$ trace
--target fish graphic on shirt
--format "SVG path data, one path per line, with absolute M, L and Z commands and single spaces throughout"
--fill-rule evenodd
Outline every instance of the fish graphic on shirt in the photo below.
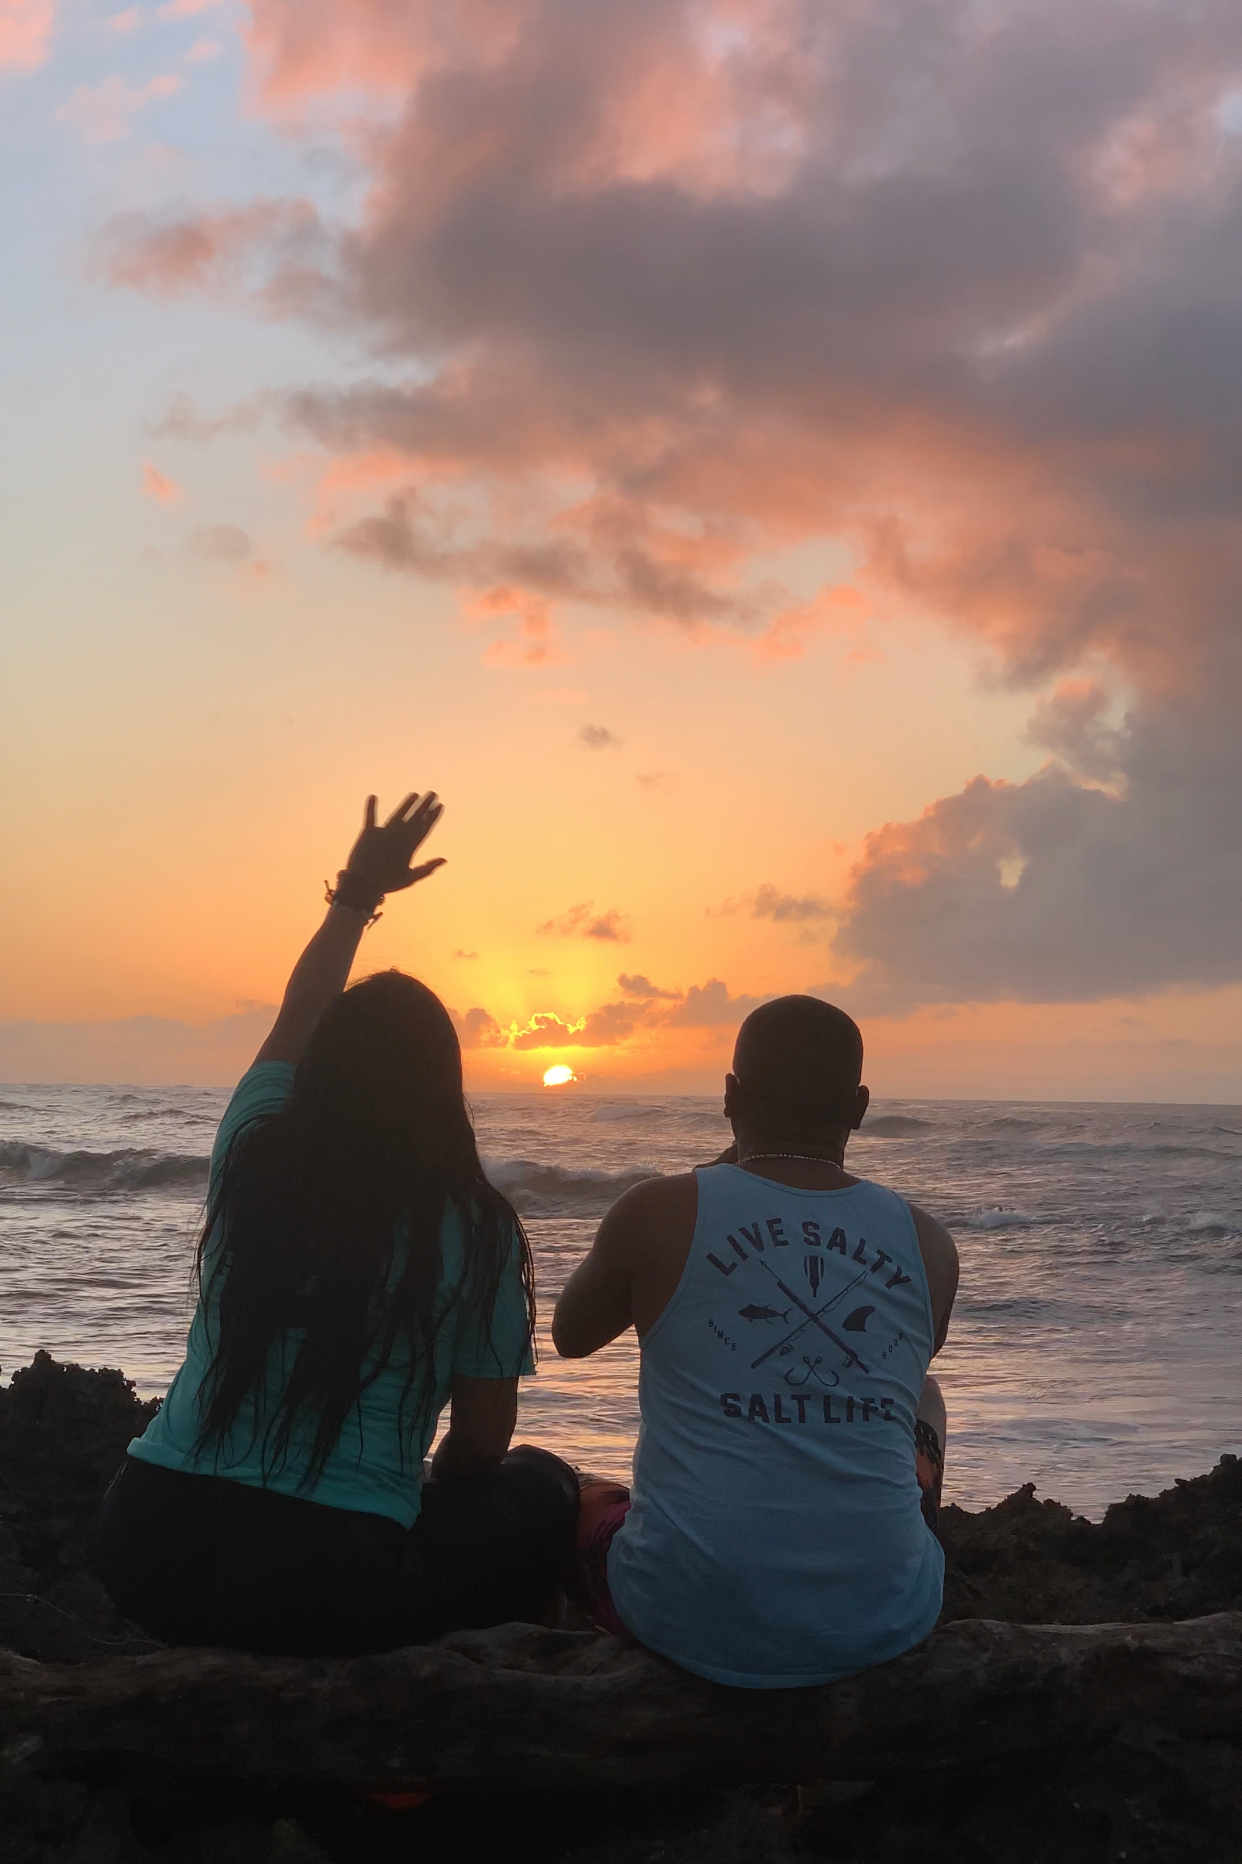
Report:
M 790 1309 L 778 1310 L 765 1305 L 749 1304 L 738 1311 L 740 1317 L 750 1322 L 761 1321 L 768 1322 L 787 1319 Z

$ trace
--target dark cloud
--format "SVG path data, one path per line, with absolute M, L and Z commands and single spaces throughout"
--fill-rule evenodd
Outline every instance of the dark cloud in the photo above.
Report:
M 616 908 L 597 915 L 591 902 L 584 902 L 569 908 L 566 912 L 539 925 L 536 929 L 539 934 L 564 937 L 583 937 L 604 941 L 629 942 L 631 935 L 620 912 Z
M 501 1047 L 507 1044 L 508 1036 L 491 1014 L 477 1005 L 462 1015 L 451 1009 L 449 1013 L 457 1030 L 462 1049 L 472 1049 Z
M 624 996 L 638 999 L 680 1001 L 683 993 L 658 987 L 642 974 L 622 974 L 618 976 L 617 983 Z
M 980 780 L 913 821 L 877 830 L 853 879 L 836 948 L 879 1002 L 1012 994 L 1077 996 L 1242 977 L 1234 885 L 1242 762 L 1237 490 L 1242 467 L 1242 140 L 1224 106 L 1242 85 L 1242 11 L 1234 0 L 883 1 L 849 8 L 786 0 L 753 11 L 677 0 L 469 4 L 450 25 L 430 0 L 254 0 L 254 43 L 271 107 L 339 83 L 380 87 L 393 105 L 367 143 L 376 183 L 355 225 L 332 230 L 299 201 L 117 221 L 104 241 L 110 277 L 142 290 L 246 293 L 262 312 L 344 327 L 384 356 L 374 379 L 284 397 L 283 419 L 336 456 L 390 448 L 410 463 L 405 487 L 339 532 L 341 547 L 398 571 L 668 619 L 689 628 L 770 629 L 784 652 L 836 616 L 828 595 L 799 604 L 755 567 L 760 552 L 815 538 L 849 548 L 854 592 L 870 612 L 923 615 L 978 642 L 994 679 L 1031 687 L 1052 766 L 1016 787 Z M 1046 696 L 1066 676 L 1079 695 Z
M 812 894 L 797 896 L 780 892 L 770 884 L 764 884 L 757 889 L 749 902 L 751 916 L 757 918 L 769 918 L 777 922 L 802 922 L 823 920 L 832 916 L 833 910 L 828 901 L 820 896 Z
M 751 1011 L 769 999 L 763 996 L 731 995 L 722 980 L 712 979 L 702 986 L 691 986 L 675 1009 L 664 1019 L 670 1027 L 716 1027 L 739 1024 Z
M 594 750 L 619 747 L 620 739 L 607 727 L 587 723 L 582 726 L 579 733 L 580 742 L 587 748 Z
M 940 800 L 915 822 L 889 825 L 869 837 L 863 860 L 854 872 L 833 952 L 860 971 L 849 991 L 861 1009 L 900 1010 L 921 1002 L 1019 998 L 1038 1001 L 1085 1000 L 1144 993 L 1172 984 L 1211 986 L 1235 981 L 1241 973 L 1238 928 L 1242 921 L 1242 838 L 1237 717 L 1227 683 L 1214 706 L 1202 695 L 1141 709 L 1103 742 L 1097 713 L 1079 700 L 1053 722 L 1053 731 L 1068 751 L 1073 728 L 1080 732 L 1089 769 L 1116 762 L 1122 778 L 1113 788 L 1085 783 L 1060 759 L 1021 785 L 976 778 L 960 794 Z
M 478 952 L 474 950 L 466 950 L 459 948 L 454 950 L 452 955 L 455 960 L 477 960 L 479 956 Z

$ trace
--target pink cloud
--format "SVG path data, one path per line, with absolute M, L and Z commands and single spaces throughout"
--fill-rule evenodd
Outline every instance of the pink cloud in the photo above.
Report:
M 249 52 L 267 108 L 285 114 L 368 88 L 381 100 L 361 149 L 374 183 L 354 222 L 338 236 L 301 203 L 263 203 L 114 227 L 111 275 L 140 289 L 230 291 L 272 314 L 344 325 L 386 357 L 384 373 L 284 397 L 283 419 L 337 463 L 385 452 L 406 466 L 328 534 L 360 560 L 511 602 L 517 630 L 499 652 L 535 666 L 568 603 L 674 624 L 705 642 L 729 632 L 779 658 L 829 642 L 847 659 L 874 653 L 870 621 L 913 617 L 970 639 L 992 678 L 1046 696 L 1063 679 L 1098 682 L 1108 706 L 1084 722 L 1063 703 L 1043 724 L 1053 768 L 1027 786 L 973 786 L 877 833 L 853 881 L 837 948 L 876 992 L 1098 991 L 1112 939 L 1120 976 L 1171 981 L 1242 974 L 1203 928 L 1238 920 L 1242 865 L 1221 796 L 1242 792 L 1242 744 L 1225 722 L 1242 708 L 1236 491 L 1242 422 L 1236 355 L 1242 144 L 1221 113 L 1242 82 L 1242 13 L 1235 1 L 1017 0 L 998 11 L 957 0 L 926 8 L 826 7 L 811 0 L 673 0 L 433 5 L 426 0 L 255 0 Z M 770 571 L 783 548 L 815 540 L 843 547 L 854 567 L 846 580 L 803 600 Z M 1145 942 L 1135 901 L 1177 897 Z M 920 943 L 920 913 L 950 930 Z M 1021 858 L 1019 883 L 984 877 Z M 1116 768 L 1098 776 L 1102 728 Z M 960 928 L 973 962 L 951 955 Z
M 31 71 L 44 63 L 49 53 L 55 22 L 55 0 L 0 0 L 0 70 Z
M 157 17 L 163 20 L 177 21 L 196 17 L 223 4 L 225 0 L 166 0 L 165 4 L 160 5 L 156 10 Z
M 146 462 L 143 469 L 143 490 L 146 495 L 161 503 L 167 504 L 179 501 L 184 495 L 180 486 L 173 480 L 162 473 L 152 463 Z
M 172 214 L 154 219 L 141 215 L 118 215 L 106 222 L 96 243 L 94 258 L 99 271 L 108 281 L 158 298 L 197 293 L 221 295 L 244 290 L 253 255 L 262 248 L 265 274 L 256 298 L 260 306 L 278 314 L 289 309 L 286 297 L 291 278 L 302 274 L 321 248 L 321 231 L 316 213 L 307 202 L 259 202 L 202 215 Z M 250 423 L 230 416 L 216 424 L 219 430 Z
M 113 74 L 94 86 L 79 85 L 67 101 L 53 112 L 53 121 L 68 123 L 92 142 L 119 141 L 128 134 L 134 117 L 152 103 L 174 96 L 183 88 L 184 80 L 178 73 L 156 75 L 142 85 L 132 86 L 121 76 Z

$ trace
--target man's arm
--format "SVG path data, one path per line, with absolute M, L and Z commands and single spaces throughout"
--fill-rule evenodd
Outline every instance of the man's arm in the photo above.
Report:
M 679 1284 L 694 1233 L 697 1211 L 697 1181 L 692 1173 L 648 1180 L 628 1190 L 605 1216 L 590 1252 L 570 1277 L 557 1304 L 552 1329 L 554 1344 L 561 1357 L 580 1358 L 595 1352 L 633 1325 L 641 1338 L 653 1327 Z
M 626 1204 L 645 1187 L 640 1186 L 623 1195 L 603 1219 L 591 1249 L 569 1277 L 556 1304 L 552 1324 L 552 1339 L 559 1356 L 566 1358 L 585 1358 L 622 1334 L 633 1323 L 633 1266 L 632 1262 L 633 1218 Z
M 376 825 L 376 797 L 367 798 L 363 829 L 338 880 L 338 897 L 293 968 L 274 1027 L 255 1058 L 256 1062 L 299 1062 L 323 1013 L 344 989 L 366 924 L 386 894 L 410 887 L 444 863 L 437 858 L 410 870 L 410 858 L 438 820 L 443 810 L 433 791 L 420 798 L 416 793 L 409 796 L 383 825 Z
M 955 1242 L 950 1232 L 926 1212 L 911 1204 L 911 1212 L 927 1278 L 934 1326 L 933 1355 L 939 1353 L 945 1342 L 959 1279 L 959 1259 Z

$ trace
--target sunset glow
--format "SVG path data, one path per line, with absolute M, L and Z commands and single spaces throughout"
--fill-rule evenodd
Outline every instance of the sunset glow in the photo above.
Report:
M 778 0 L 599 0 L 567 34 L 559 5 L 257 0 L 244 7 L 40 5 L 0 28 L 2 183 L 12 306 L 6 389 L 3 741 L 13 787 L 32 804 L 8 811 L 0 924 L 0 1080 L 233 1081 L 251 1056 L 356 829 L 364 796 L 434 786 L 446 801 L 431 881 L 387 903 L 359 963 L 417 972 L 453 1011 L 472 1086 L 523 1089 L 544 1059 L 569 1052 L 596 1090 L 717 1091 L 739 1018 L 771 994 L 806 989 L 838 1000 L 864 1023 L 874 1091 L 955 1096 L 1228 1100 L 1242 1097 L 1242 659 L 1237 651 L 1236 360 L 1224 263 L 1242 199 L 1242 12 L 1232 0 L 1151 0 L 1135 39 L 1129 0 L 909 10 Z
M 555 1065 L 545 1071 L 543 1077 L 543 1086 L 548 1087 L 558 1087 L 574 1081 L 576 1078 L 572 1069 L 564 1065 Z

